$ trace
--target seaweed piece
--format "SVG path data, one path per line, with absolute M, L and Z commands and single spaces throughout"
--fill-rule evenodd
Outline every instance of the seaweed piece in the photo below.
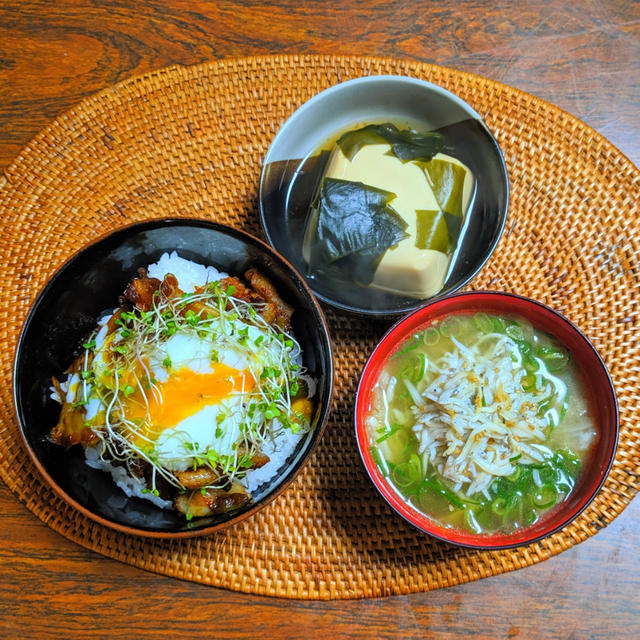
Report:
M 416 210 L 416 235 L 415 246 L 420 249 L 429 249 L 438 251 L 448 254 L 455 246 L 459 237 L 461 228 L 462 218 L 441 210 Z
M 364 284 L 370 283 L 384 254 L 388 249 L 407 237 L 406 228 L 407 224 L 389 204 L 396 194 L 360 183 L 331 178 L 324 178 L 314 212 L 309 221 L 313 225 L 309 237 L 309 271 L 313 272 L 334 265 L 353 274 L 355 279 Z
M 466 173 L 463 167 L 447 160 L 439 159 L 434 159 L 429 162 L 422 165 L 428 175 L 437 202 L 442 210 L 452 215 L 461 217 L 463 214 L 462 206 L 463 190 Z
M 411 129 L 401 129 L 390 123 L 372 124 L 359 129 L 347 132 L 340 137 L 337 142 L 346 158 L 351 160 L 364 145 L 387 143 L 391 145 L 391 153 L 403 162 L 418 160 L 425 162 L 429 161 L 444 147 L 444 137 L 438 132 L 425 132 L 421 133 Z
M 444 217 L 444 212 L 437 210 L 416 210 L 416 233 L 415 246 L 419 249 L 427 249 L 439 251 L 443 253 L 447 253 L 451 246 L 449 235 Z

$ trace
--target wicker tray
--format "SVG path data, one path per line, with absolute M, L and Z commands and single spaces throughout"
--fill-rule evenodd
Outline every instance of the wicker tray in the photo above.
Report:
M 356 598 L 423 591 L 465 582 L 534 564 L 589 538 L 619 515 L 638 490 L 640 474 L 639 376 L 640 172 L 600 135 L 568 114 L 529 95 L 494 82 L 444 68 L 408 61 L 353 57 L 280 57 L 222 61 L 188 68 L 175 67 L 137 77 L 96 94 L 58 118 L 24 149 L 0 180 L 1 262 L 5 267 L 0 318 L 1 395 L 0 475 L 31 511 L 62 535 L 102 554 L 159 573 L 246 592 L 296 598 Z M 215 536 L 171 542 L 123 536 L 84 518 L 56 497 L 37 476 L 22 446 L 12 407 L 11 367 L 18 334 L 30 304 L 50 276 L 74 251 L 101 234 L 135 220 L 176 215 L 215 219 L 261 236 L 257 212 L 257 189 L 262 157 L 278 128 L 301 103 L 326 87 L 348 78 L 379 73 L 408 74 L 440 84 L 469 102 L 485 119 L 504 151 L 513 189 L 507 229 L 493 258 L 471 285 L 526 294 L 554 307 L 578 324 L 595 343 L 610 369 L 619 397 L 621 417 L 620 447 L 608 481 L 593 503 L 574 523 L 557 534 L 527 548 L 490 553 L 454 548 L 422 535 L 398 518 L 374 491 L 363 470 L 355 447 L 351 417 L 354 388 L 363 363 L 384 328 L 326 311 L 335 342 L 337 379 L 333 415 L 316 453 L 287 492 L 254 517 Z

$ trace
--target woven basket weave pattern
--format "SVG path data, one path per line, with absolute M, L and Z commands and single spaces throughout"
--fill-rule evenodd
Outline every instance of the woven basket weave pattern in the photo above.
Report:
M 602 137 L 572 116 L 527 94 L 475 76 L 417 62 L 355 57 L 289 57 L 227 60 L 189 68 L 174 67 L 134 78 L 89 98 L 61 116 L 35 138 L 8 169 L 0 193 L 3 241 L 0 256 L 7 268 L 0 311 L 0 353 L 3 381 L 0 403 L 0 473 L 4 481 L 35 514 L 66 537 L 103 554 L 152 571 L 240 591 L 296 598 L 355 598 L 424 591 L 485 577 L 536 563 L 585 540 L 618 516 L 640 488 L 640 441 L 638 384 L 640 172 Z M 526 548 L 489 553 L 455 548 L 423 536 L 394 514 L 373 489 L 361 465 L 353 436 L 352 407 L 357 378 L 367 357 L 386 327 L 326 311 L 335 347 L 336 381 L 333 412 L 321 443 L 298 478 L 283 495 L 252 518 L 214 536 L 170 542 L 121 535 L 84 518 L 55 496 L 36 474 L 21 443 L 12 407 L 10 373 L 19 331 L 32 301 L 54 271 L 80 247 L 127 222 L 173 215 L 216 220 L 261 236 L 257 211 L 257 191 L 262 158 L 279 127 L 298 106 L 318 92 L 338 82 L 363 75 L 390 73 L 415 76 L 441 85 L 470 103 L 485 119 L 504 152 L 511 183 L 511 201 L 506 230 L 495 254 L 469 288 L 503 290 L 533 297 L 559 310 L 580 326 L 599 349 L 612 374 L 620 402 L 621 430 L 618 454 L 607 483 L 589 508 L 565 530 Z

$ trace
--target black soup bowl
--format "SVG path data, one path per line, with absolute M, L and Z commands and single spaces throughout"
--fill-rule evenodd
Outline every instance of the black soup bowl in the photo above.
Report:
M 331 345 L 324 316 L 313 294 L 290 264 L 263 242 L 245 233 L 220 224 L 199 220 L 170 218 L 139 223 L 119 229 L 82 249 L 56 272 L 38 296 L 25 322 L 17 348 L 14 367 L 14 400 L 19 423 L 29 454 L 44 478 L 56 493 L 80 512 L 100 523 L 126 533 L 165 538 L 207 534 L 237 522 L 256 512 L 282 492 L 302 468 L 322 434 L 330 408 L 333 380 Z M 183 258 L 214 267 L 231 275 L 240 276 L 250 267 L 255 267 L 271 281 L 281 297 L 295 308 L 291 321 L 292 330 L 303 351 L 303 365 L 317 382 L 311 431 L 299 441 L 294 451 L 282 465 L 275 477 L 252 492 L 253 501 L 238 510 L 188 521 L 177 512 L 162 509 L 147 500 L 126 496 L 114 483 L 110 474 L 91 468 L 86 464 L 82 446 L 67 448 L 51 443 L 48 436 L 59 417 L 60 405 L 50 397 L 52 377 L 60 378 L 78 354 L 82 341 L 92 332 L 101 316 L 115 308 L 128 282 L 137 275 L 137 269 L 156 262 L 163 253 L 175 251 Z

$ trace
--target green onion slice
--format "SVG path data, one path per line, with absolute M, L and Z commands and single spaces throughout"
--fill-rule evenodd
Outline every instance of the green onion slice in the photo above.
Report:
M 405 378 L 415 383 L 420 381 L 424 376 L 426 368 L 426 356 L 421 352 L 412 355 L 405 364 L 401 371 L 400 375 Z
M 438 343 L 440 339 L 440 334 L 436 327 L 428 327 L 423 334 L 423 343 L 427 346 L 432 346 Z
M 421 471 L 421 467 L 420 460 L 417 454 L 413 454 L 407 462 L 403 462 L 395 466 L 392 473 L 392 478 L 396 485 L 401 488 L 407 488 L 416 483 L 420 479 Z
M 524 355 L 522 361 L 523 365 L 525 369 L 528 373 L 534 373 L 538 371 L 540 367 L 540 363 L 537 359 L 530 355 Z
M 464 501 L 436 477 L 429 478 L 425 478 L 422 483 L 420 490 L 422 492 L 426 492 L 431 491 L 445 497 L 451 504 L 459 509 L 464 509 L 466 505 Z
M 554 485 L 550 484 L 544 484 L 533 494 L 532 501 L 535 506 L 539 508 L 547 508 L 552 506 L 556 503 L 558 495 L 557 491 Z
M 403 355 L 413 350 L 419 346 L 420 342 L 420 335 L 415 335 L 410 339 L 405 342 L 404 346 L 391 356 L 390 359 L 394 359 Z
M 522 356 L 527 356 L 531 354 L 532 348 L 531 344 L 525 340 L 517 340 L 516 342 Z
M 505 332 L 509 337 L 516 341 L 520 341 L 524 340 L 524 332 L 520 326 L 517 322 L 513 321 L 506 327 Z
M 507 514 L 508 510 L 507 504 L 505 498 L 499 497 L 492 501 L 490 506 L 493 513 L 499 516 L 504 516 Z
M 388 476 L 388 469 L 378 449 L 372 446 L 370 448 L 370 452 L 372 457 L 379 469 L 383 476 Z
M 508 476 L 506 476 L 506 479 L 514 483 L 519 479 L 522 472 L 522 466 L 518 465 L 513 473 Z
M 493 325 L 492 331 L 495 332 L 499 333 L 503 333 L 505 332 L 505 328 L 504 324 L 500 318 L 493 316 L 490 317 L 490 318 Z
M 559 348 L 542 347 L 538 350 L 538 354 L 544 362 L 549 372 L 554 373 L 560 372 L 566 368 L 569 362 L 569 354 L 566 350 Z
M 443 336 L 448 337 L 454 334 L 459 330 L 460 324 L 460 320 L 454 316 L 452 316 L 442 321 L 440 325 L 440 331 Z
M 524 391 L 533 391 L 536 387 L 536 376 L 531 373 L 523 376 L 521 383 Z
M 473 320 L 478 329 L 483 333 L 491 333 L 494 327 L 491 318 L 484 312 L 479 312 L 474 314 Z

